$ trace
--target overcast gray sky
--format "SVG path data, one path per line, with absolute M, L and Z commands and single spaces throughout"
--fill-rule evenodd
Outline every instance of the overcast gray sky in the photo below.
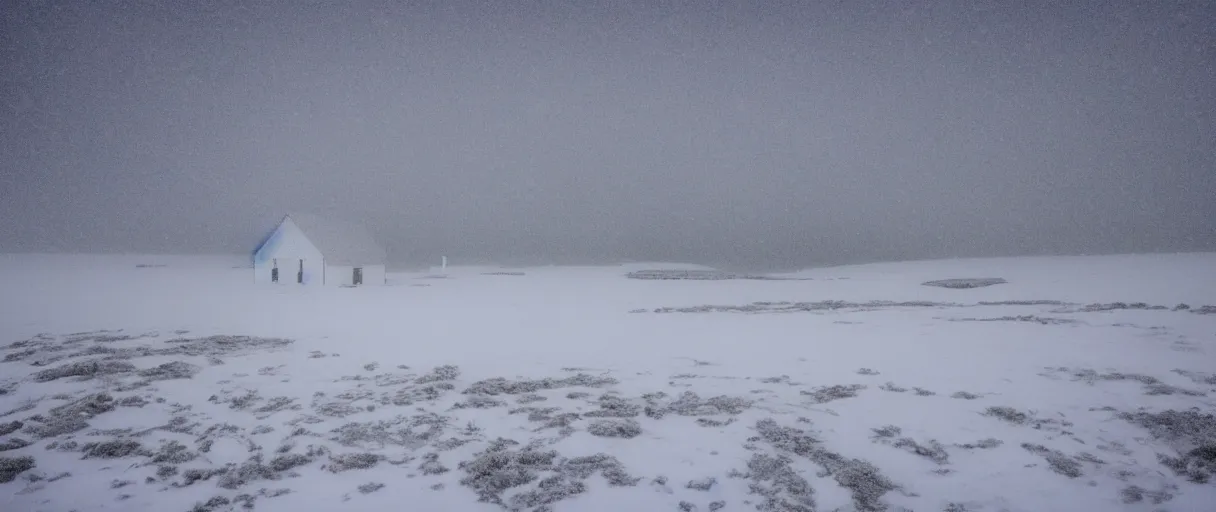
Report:
M 436 261 L 438 256 L 543 263 L 654 259 L 785 267 L 882 259 L 1058 253 L 1216 250 L 1216 3 L 1209 1 L 813 1 L 801 2 L 613 1 L 93 2 L 0 0 L 0 139 L 0 251 L 248 252 L 285 211 L 300 210 L 366 222 L 398 262 Z

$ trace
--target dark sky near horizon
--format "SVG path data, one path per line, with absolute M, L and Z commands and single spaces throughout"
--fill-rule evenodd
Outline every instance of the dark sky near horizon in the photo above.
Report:
M 1216 250 L 1216 1 L 847 1 L 799 2 L 619 1 L 85 2 L 0 2 L 0 252 L 61 251 L 209 253 L 249 251 L 285 211 L 305 211 L 364 222 L 381 237 L 396 262 L 430 262 L 440 256 L 517 263 L 567 263 L 638 259 L 785 267 L 857 261 L 965 256 Z

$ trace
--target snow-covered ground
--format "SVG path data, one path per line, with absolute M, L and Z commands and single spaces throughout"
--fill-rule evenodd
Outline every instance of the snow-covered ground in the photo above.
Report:
M 14 255 L 0 257 L 0 510 L 542 510 L 775 511 L 892 510 L 941 511 L 1216 510 L 1216 309 L 1216 253 L 927 261 L 815 269 L 787 276 L 798 280 L 646 280 L 625 278 L 629 271 L 677 267 L 658 264 L 610 267 L 452 268 L 444 279 L 426 273 L 390 275 L 391 286 L 329 289 L 253 285 L 245 260 L 223 257 Z M 1005 283 L 970 290 L 922 286 L 927 280 L 1002 277 Z

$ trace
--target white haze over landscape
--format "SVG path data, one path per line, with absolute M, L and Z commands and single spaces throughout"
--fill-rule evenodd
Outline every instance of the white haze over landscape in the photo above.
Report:
M 466 511 L 593 512 L 1214 512 L 1216 490 L 1216 1 L 1206 0 L 659 1 L 580 0 L 5 1 L 0 8 L 0 512 Z M 309 221 L 267 237 L 289 211 L 317 215 Z
M 241 510 L 248 502 L 256 510 L 626 510 L 950 510 L 954 511 L 1211 510 L 1216 491 L 1200 458 L 1183 456 L 1214 441 L 1216 254 L 1182 254 L 947 260 L 832 267 L 771 276 L 798 280 L 644 280 L 625 277 L 630 271 L 701 267 L 658 263 L 595 267 L 451 267 L 445 272 L 390 272 L 389 285 L 345 289 L 253 284 L 247 257 L 12 255 L 0 257 L 2 347 L 0 423 L 23 423 L 0 440 L 29 442 L 0 457 L 31 457 L 35 464 L 0 486 L 3 510 Z M 982 288 L 952 289 L 924 286 L 921 282 L 962 277 L 1001 277 L 1009 282 Z M 56 433 L 66 411 L 78 411 L 88 424 Z M 89 360 L 100 364 L 60 378 L 44 373 Z M 1181 421 L 1169 430 L 1151 427 L 1153 419 Z M 212 336 L 252 336 L 218 344 Z M 1190 461 L 1177 472 L 1168 460 Z

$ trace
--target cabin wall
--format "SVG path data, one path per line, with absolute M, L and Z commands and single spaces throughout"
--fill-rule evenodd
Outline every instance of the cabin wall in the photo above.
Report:
M 326 285 L 336 286 L 353 285 L 353 271 L 356 266 L 350 265 L 326 265 Z M 363 269 L 363 285 L 381 285 L 385 284 L 385 265 L 365 265 L 360 267 Z
M 272 270 L 276 265 L 279 270 L 279 284 L 296 284 L 299 271 L 303 260 L 303 285 L 321 285 L 324 278 L 324 265 L 321 253 L 307 238 L 304 234 L 290 219 L 286 219 L 274 232 L 254 255 L 254 276 L 257 283 L 272 283 Z
M 330 286 L 340 286 L 352 284 L 353 272 L 353 267 L 345 265 L 327 265 L 326 270 L 326 284 Z
M 386 284 L 386 269 L 385 265 L 367 265 L 363 267 L 363 281 L 364 285 L 382 285 Z

